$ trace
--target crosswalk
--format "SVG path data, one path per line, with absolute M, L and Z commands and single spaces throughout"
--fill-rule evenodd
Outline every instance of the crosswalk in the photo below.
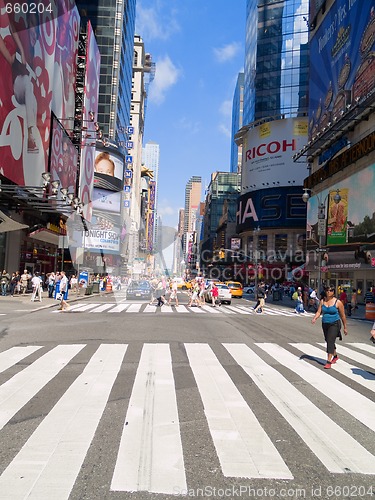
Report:
M 189 484 L 186 463 L 197 453 L 183 437 L 181 403 L 178 399 L 174 368 L 182 364 L 181 353 L 176 353 L 168 343 L 144 343 L 136 361 L 127 344 L 101 344 L 95 349 L 85 344 L 15 347 L 0 353 L 0 372 L 5 380 L 0 387 L 0 431 L 12 432 L 12 419 L 27 403 L 32 405 L 38 394 L 75 362 L 77 355 L 84 367 L 58 395 L 56 404 L 46 412 L 39 424 L 11 454 L 0 476 L 0 492 L 6 492 L 6 500 L 33 499 L 44 500 L 69 498 L 89 449 L 94 443 L 100 448 L 106 446 L 105 436 L 95 434 L 109 403 L 110 392 L 119 385 L 119 371 L 134 369 L 134 382 L 130 384 L 129 400 L 117 424 L 119 441 L 111 452 L 111 475 L 110 492 L 142 492 L 166 494 L 187 491 Z M 261 412 L 255 413 L 256 401 L 249 400 L 241 387 L 237 387 L 231 375 L 235 368 L 242 370 L 249 384 L 254 384 L 267 401 L 291 428 L 290 446 L 300 446 L 299 438 L 329 474 L 356 474 L 375 475 L 375 458 L 368 444 L 374 442 L 375 416 L 375 400 L 363 394 L 364 390 L 372 394 L 375 389 L 375 357 L 366 344 L 352 343 L 340 348 L 340 361 L 328 372 L 322 369 L 325 358 L 324 344 L 318 343 L 290 343 L 283 346 L 271 343 L 257 343 L 252 346 L 240 343 L 184 343 L 184 360 L 194 382 L 191 387 L 200 402 L 211 442 L 224 478 L 292 480 L 300 473 L 288 463 L 277 445 L 265 430 Z M 342 425 L 341 418 L 326 414 L 320 403 L 328 399 L 352 420 L 350 431 Z M 301 389 L 304 384 L 316 392 L 312 402 Z M 359 438 L 363 425 L 372 436 L 367 440 Z M 11 372 L 20 363 L 23 368 Z M 334 371 L 339 373 L 339 377 L 332 376 Z M 303 383 L 296 385 L 296 378 Z
M 262 316 L 255 312 L 253 307 L 242 305 L 223 305 L 219 307 L 213 307 L 207 304 L 200 307 L 196 306 L 180 305 L 176 305 L 157 307 L 154 305 L 138 302 L 138 303 L 121 302 L 119 303 L 104 303 L 106 304 L 94 303 L 74 304 L 68 309 L 64 311 L 64 314 L 69 313 L 87 313 L 91 314 L 102 313 L 110 314 L 121 313 L 138 313 L 153 314 L 157 313 L 164 314 L 184 314 L 229 315 L 237 314 L 238 315 L 251 315 Z M 313 313 L 307 311 L 302 314 L 295 313 L 294 309 L 278 307 L 278 308 L 265 307 L 262 315 L 269 316 L 306 317 L 314 317 Z M 53 309 L 52 313 L 59 313 L 59 309 Z

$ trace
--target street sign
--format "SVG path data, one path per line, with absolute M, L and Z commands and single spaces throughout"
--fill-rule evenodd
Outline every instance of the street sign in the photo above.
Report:
M 326 232 L 326 220 L 324 219 L 318 219 L 318 236 L 325 236 Z

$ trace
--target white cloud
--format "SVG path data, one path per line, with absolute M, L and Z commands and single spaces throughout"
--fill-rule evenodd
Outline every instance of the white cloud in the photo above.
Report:
M 144 6 L 144 2 L 138 1 L 136 9 L 136 33 L 140 35 L 145 40 L 149 41 L 155 39 L 167 40 L 173 34 L 181 30 L 176 18 L 176 10 L 172 9 L 168 10 L 163 6 L 167 5 L 162 2 L 156 2 L 156 4 L 148 8 Z
M 179 121 L 178 124 L 180 128 L 187 132 L 191 134 L 195 134 L 199 133 L 201 129 L 201 125 L 200 122 L 196 121 L 192 121 L 192 120 L 186 117 L 182 117 Z
M 156 104 L 160 104 L 164 101 L 166 92 L 174 85 L 176 84 L 178 80 L 182 73 L 181 70 L 176 67 L 168 56 L 165 57 L 156 61 L 156 68 L 155 77 L 154 81 L 150 84 L 149 93 L 149 97 L 150 101 Z
M 224 135 L 229 138 L 231 137 L 231 131 L 229 127 L 223 123 L 222 123 L 218 125 L 218 130 Z
M 220 113 L 225 116 L 231 116 L 232 114 L 232 101 L 228 100 L 224 101 L 223 101 L 219 109 Z
M 233 42 L 229 44 L 228 44 L 221 48 L 215 48 L 213 49 L 215 57 L 216 57 L 217 61 L 221 63 L 226 62 L 232 59 L 237 55 L 241 48 L 241 44 L 238 42 Z

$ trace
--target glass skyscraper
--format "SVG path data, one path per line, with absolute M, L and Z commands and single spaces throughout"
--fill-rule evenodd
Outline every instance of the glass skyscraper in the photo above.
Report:
M 309 66 L 308 49 L 308 0 L 247 0 L 246 23 L 246 43 L 244 98 L 244 125 L 250 124 L 258 120 L 269 117 L 290 117 L 303 116 L 307 113 L 308 99 L 308 70 Z
M 126 137 L 126 127 L 130 125 L 130 113 L 132 85 L 132 75 L 134 44 L 136 0 L 75 0 L 84 25 L 89 19 L 92 24 L 101 56 L 99 96 L 98 121 L 103 131 L 104 135 L 125 145 Z
M 244 88 L 244 73 L 240 72 L 238 75 L 233 101 L 232 112 L 231 150 L 230 167 L 230 172 L 240 172 L 241 168 L 242 158 L 242 147 L 237 145 L 234 140 L 235 135 L 242 126 L 243 124 L 243 110 Z

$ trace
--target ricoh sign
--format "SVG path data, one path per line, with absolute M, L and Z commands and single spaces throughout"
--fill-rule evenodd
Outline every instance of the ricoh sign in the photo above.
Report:
M 292 118 L 268 122 L 248 131 L 244 141 L 244 150 L 242 172 L 242 193 L 250 192 L 265 188 L 302 185 L 307 171 L 298 163 L 293 162 L 292 156 L 305 145 L 307 141 L 308 124 L 305 118 Z

